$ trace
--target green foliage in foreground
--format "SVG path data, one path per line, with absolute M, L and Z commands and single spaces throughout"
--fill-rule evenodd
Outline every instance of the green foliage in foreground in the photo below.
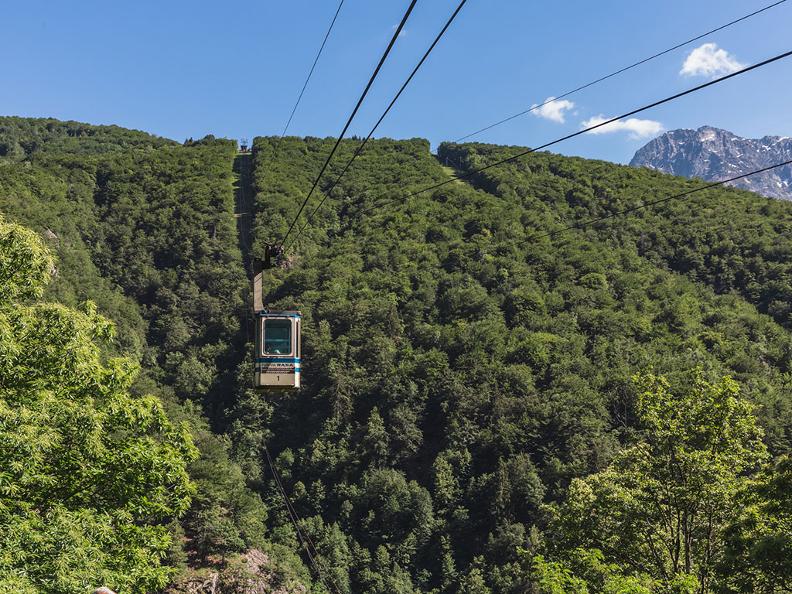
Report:
M 744 487 L 738 500 L 740 506 L 738 515 L 726 532 L 726 553 L 718 569 L 726 577 L 724 590 L 730 592 L 760 592 L 764 593 L 785 592 L 792 590 L 792 458 L 784 457 L 767 468 Z
M 185 466 L 197 455 L 186 426 L 171 424 L 157 398 L 132 396 L 128 393 L 138 367 L 127 359 L 103 359 L 99 343 L 112 335 L 112 327 L 89 302 L 82 312 L 38 300 L 54 263 L 39 238 L 29 230 L 0 221 L 0 589 L 69 594 L 105 583 L 117 590 L 144 591 L 165 586 L 172 571 L 161 562 L 171 544 L 167 524 L 187 511 L 193 491 Z
M 643 582 L 653 584 L 649 592 L 703 592 L 726 591 L 728 582 L 738 579 L 739 571 L 723 573 L 719 571 L 731 550 L 726 545 L 726 536 L 737 520 L 741 494 L 752 484 L 752 478 L 767 460 L 767 454 L 750 404 L 741 397 L 737 384 L 728 378 L 713 386 L 697 376 L 681 391 L 672 391 L 664 379 L 648 375 L 639 378 L 638 420 L 644 432 L 639 442 L 622 450 L 605 470 L 582 479 L 573 480 L 566 499 L 557 509 L 548 536 L 555 550 L 572 551 L 572 561 L 579 563 L 580 550 L 591 550 Z M 774 517 L 765 511 L 764 522 Z M 609 591 L 605 586 L 594 591 Z
M 566 562 L 548 561 L 541 555 L 533 556 L 530 574 L 534 594 L 650 594 L 656 591 L 656 582 L 646 574 L 626 575 L 618 564 L 606 562 L 601 551 L 594 549 L 574 549 L 568 553 Z M 671 591 L 683 594 L 691 585 L 695 586 L 695 580 L 684 579 L 673 579 Z

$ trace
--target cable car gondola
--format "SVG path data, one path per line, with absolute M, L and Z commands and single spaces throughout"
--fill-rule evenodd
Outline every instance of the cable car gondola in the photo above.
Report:
M 263 301 L 263 270 L 271 267 L 270 257 L 273 253 L 280 260 L 280 252 L 268 245 L 265 262 L 254 262 L 253 279 L 253 304 L 255 327 L 255 361 L 254 386 L 258 388 L 281 389 L 296 389 L 300 388 L 301 362 L 301 327 L 302 317 L 300 311 L 276 311 L 265 308 Z

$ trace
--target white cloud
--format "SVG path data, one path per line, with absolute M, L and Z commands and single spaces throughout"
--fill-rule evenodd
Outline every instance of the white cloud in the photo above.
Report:
M 680 71 L 680 75 L 685 76 L 700 76 L 715 77 L 731 73 L 741 69 L 746 66 L 739 62 L 735 57 L 725 50 L 719 47 L 714 43 L 706 43 L 691 51 L 691 52 L 686 58 Z
M 404 28 L 399 32 L 398 37 L 400 38 L 406 36 L 408 32 L 406 28 Z M 392 31 L 396 31 L 398 27 L 398 25 L 392 25 L 391 29 Z
M 550 120 L 559 123 L 565 123 L 565 112 L 574 108 L 576 104 L 567 100 L 556 100 L 551 96 L 546 99 L 542 104 L 533 104 L 531 107 L 532 112 L 535 116 Z
M 594 134 L 603 134 L 621 132 L 629 132 L 632 139 L 643 139 L 660 134 L 664 129 L 663 125 L 659 122 L 651 120 L 646 120 L 635 118 L 629 118 L 625 120 L 619 120 L 592 130 L 587 133 Z M 582 122 L 581 127 L 584 129 L 601 124 L 611 119 L 599 115 Z

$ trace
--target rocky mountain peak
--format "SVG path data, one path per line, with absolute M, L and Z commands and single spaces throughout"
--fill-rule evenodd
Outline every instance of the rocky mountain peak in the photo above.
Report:
M 792 138 L 779 136 L 768 136 L 758 139 L 747 139 L 738 136 L 729 131 L 705 125 L 696 130 L 688 129 L 672 130 L 651 141 L 637 151 L 629 165 L 639 167 L 645 167 L 680 176 L 700 178 L 709 181 L 718 181 L 792 159 Z M 792 165 L 787 166 L 732 182 L 733 186 L 753 191 L 765 196 L 792 200 Z

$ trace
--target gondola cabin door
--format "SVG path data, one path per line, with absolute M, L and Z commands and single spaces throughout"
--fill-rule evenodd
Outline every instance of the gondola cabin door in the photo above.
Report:
M 256 312 L 255 387 L 272 388 L 295 389 L 300 387 L 301 335 L 301 313 L 294 311 L 273 311 L 264 310 Z

